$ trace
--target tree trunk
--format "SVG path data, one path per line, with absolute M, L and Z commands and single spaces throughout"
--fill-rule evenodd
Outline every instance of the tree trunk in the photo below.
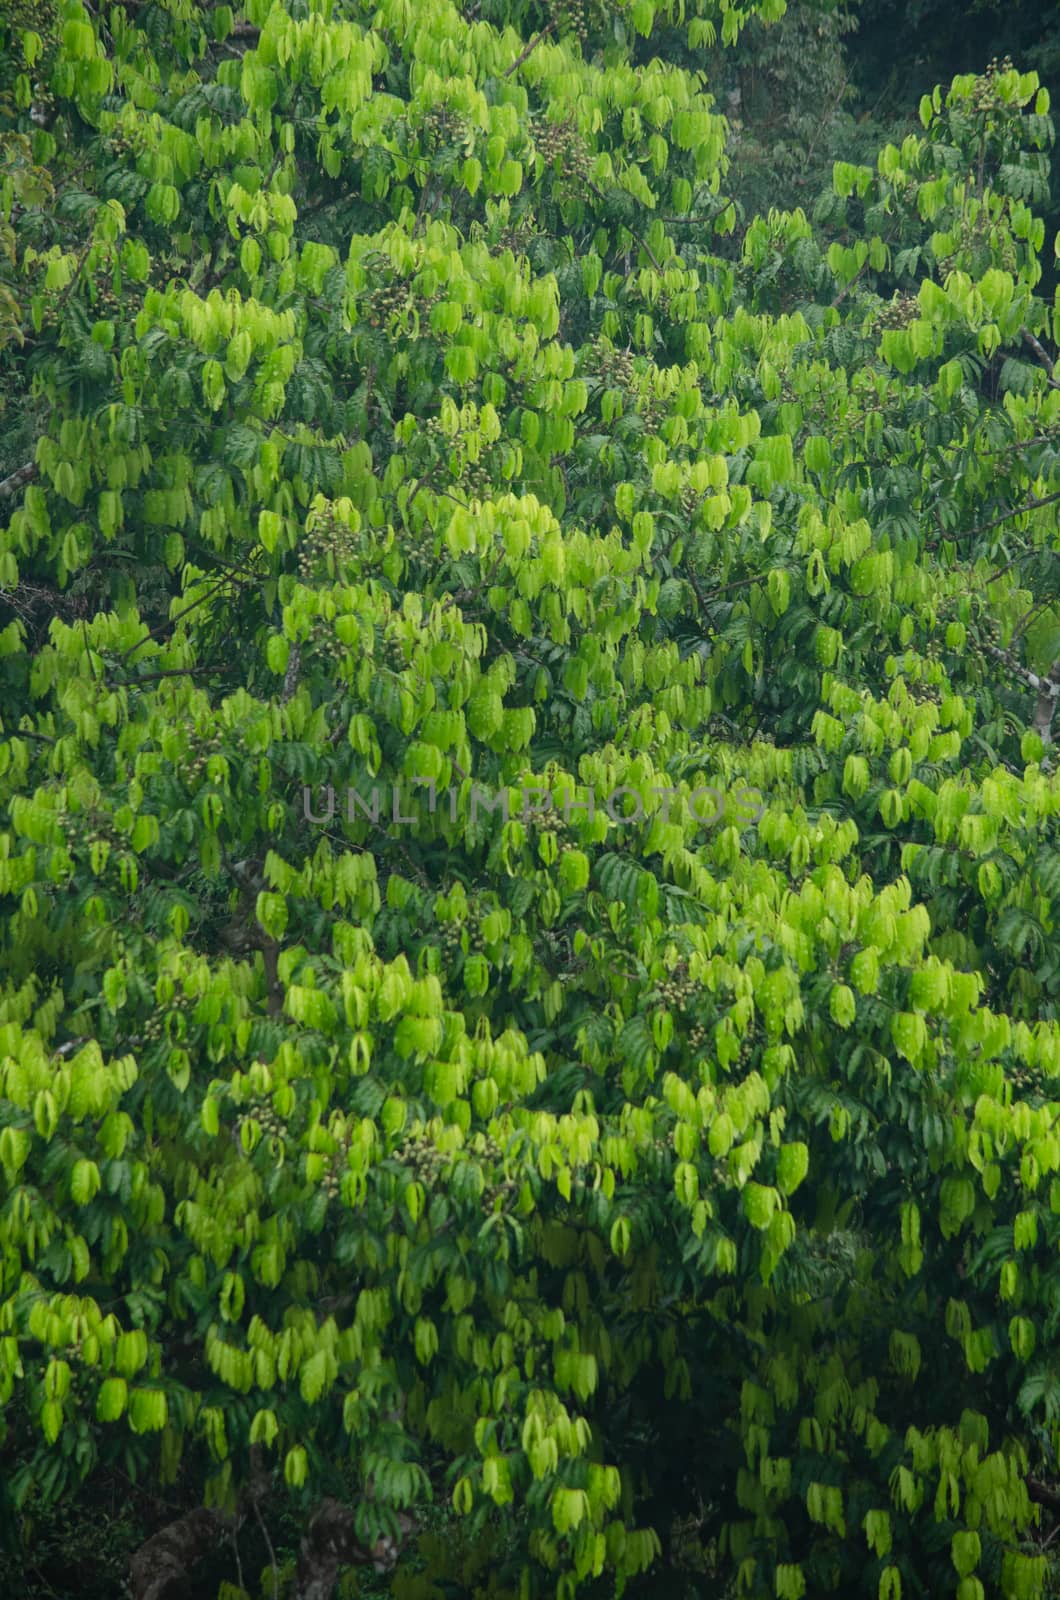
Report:
M 302 1542 L 293 1600 L 331 1600 L 341 1567 L 351 1565 L 372 1565 L 377 1572 L 384 1573 L 395 1565 L 405 1540 L 415 1526 L 414 1519 L 400 1512 L 397 1519 L 402 1533 L 399 1540 L 385 1534 L 369 1551 L 356 1537 L 352 1508 L 332 1499 L 323 1502 L 312 1518 Z
M 133 1600 L 182 1600 L 189 1591 L 189 1571 L 206 1555 L 228 1537 L 232 1521 L 218 1512 L 200 1507 L 167 1526 L 142 1545 L 131 1558 L 130 1571 Z

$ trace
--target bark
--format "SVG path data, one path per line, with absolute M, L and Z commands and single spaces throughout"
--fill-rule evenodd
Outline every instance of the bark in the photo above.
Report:
M 1030 1500 L 1049 1509 L 1055 1514 L 1060 1513 L 1060 1493 L 1048 1487 L 1032 1477 L 1027 1477 L 1025 1481 Z
M 300 667 L 301 651 L 300 644 L 296 642 L 291 649 L 286 670 L 281 699 L 281 704 L 286 704 L 293 696 L 297 688 Z
M 198 1562 L 228 1537 L 231 1520 L 218 1512 L 200 1507 L 162 1529 L 135 1552 L 130 1563 L 132 1600 L 185 1600 L 190 1591 L 189 1574 Z
M 1004 664 L 1014 675 L 1038 693 L 1032 726 L 1047 747 L 1053 743 L 1052 727 L 1060 695 L 1060 660 L 1054 662 L 1047 677 L 1040 677 L 1021 665 L 1008 653 L 988 643 L 985 650 Z
M 1054 664 L 1048 679 L 1042 681 L 1038 688 L 1038 694 L 1033 725 L 1045 745 L 1053 743 L 1052 726 L 1056 711 L 1058 695 L 1060 697 L 1060 662 Z
M 268 1493 L 272 1478 L 259 1445 L 251 1449 L 251 1476 L 235 1514 L 199 1507 L 168 1525 L 141 1546 L 130 1559 L 131 1600 L 188 1600 L 195 1592 L 191 1580 L 191 1569 L 220 1544 L 229 1541 L 244 1523 L 249 1502 L 260 1519 L 259 1503 Z
M 372 1565 L 376 1572 L 384 1573 L 392 1569 L 408 1536 L 416 1526 L 413 1518 L 398 1513 L 399 1540 L 385 1535 L 370 1550 L 360 1543 L 355 1533 L 353 1509 L 329 1498 L 323 1502 L 314 1515 L 302 1541 L 293 1600 L 331 1600 L 341 1567 L 353 1565 Z
M 554 32 L 557 26 L 557 21 L 553 20 L 537 35 L 531 40 L 512 64 L 505 71 L 503 75 L 506 78 L 512 75 L 523 63 L 537 46 L 546 38 Z
M 0 498 L 6 498 L 11 496 L 37 476 L 37 466 L 33 461 L 24 465 L 0 481 Z
M 1025 341 L 1033 351 L 1044 368 L 1048 376 L 1049 387 L 1060 389 L 1060 382 L 1055 375 L 1055 364 L 1050 357 L 1040 342 L 1030 331 L 1027 327 L 1023 326 L 1020 331 Z

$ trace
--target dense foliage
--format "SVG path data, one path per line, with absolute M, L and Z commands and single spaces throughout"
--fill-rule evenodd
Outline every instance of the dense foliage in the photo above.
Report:
M 1001 63 L 924 97 L 918 131 L 866 164 L 838 160 L 821 199 L 751 217 L 728 189 L 727 121 L 697 61 L 783 2 L 570 0 L 550 11 L 526 0 L 257 0 L 241 9 L 179 1 L 4 0 L 0 297 L 6 475 L 0 483 L 0 1373 L 3 1515 L 13 1544 L 106 1473 L 159 1485 L 175 1509 L 132 1564 L 136 1600 L 162 1600 L 224 1536 L 235 1564 L 221 1592 L 324 1600 L 346 1566 L 391 1568 L 396 1599 L 677 1593 L 690 1540 L 706 1573 L 689 1592 L 765 1597 L 1042 1595 L 1060 1423 L 1060 787 L 1052 743 L 1060 677 L 1060 383 L 1050 350 L 1059 305 L 1040 296 L 1052 123 L 1035 71 Z M 427 1527 L 431 1496 L 453 1506 L 465 1544 Z

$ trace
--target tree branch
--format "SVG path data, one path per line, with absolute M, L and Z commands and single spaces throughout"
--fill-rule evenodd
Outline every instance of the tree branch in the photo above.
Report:
M 428 196 L 432 187 L 430 174 L 424 179 L 413 227 L 413 238 L 417 237 L 425 213 Z
M 261 1516 L 259 1502 L 268 1492 L 270 1475 L 262 1460 L 260 1447 L 251 1447 L 251 1476 L 240 1495 L 235 1515 L 199 1507 L 169 1524 L 140 1547 L 130 1559 L 130 1586 L 133 1600 L 180 1600 L 191 1591 L 190 1570 L 227 1538 L 234 1543 L 245 1518 L 248 1501 L 262 1527 L 273 1564 L 275 1592 L 275 1555 Z M 241 1565 L 236 1547 L 237 1567 Z
M 37 475 L 38 469 L 35 462 L 28 462 L 0 481 L 0 499 L 12 496 L 26 484 L 32 481 Z
M 554 20 L 530 41 L 509 68 L 506 69 L 502 76 L 507 79 L 522 65 L 539 43 L 555 31 L 558 22 Z
M 142 675 L 138 677 L 113 684 L 114 688 L 131 688 L 166 678 L 178 676 L 197 676 L 229 673 L 237 669 L 233 663 L 179 669 L 166 669 Z
M 272 1600 L 278 1600 L 279 1592 L 279 1566 L 273 1544 L 266 1524 L 260 1509 L 259 1496 L 252 1496 L 252 1506 L 255 1516 L 264 1539 L 269 1556 L 272 1585 Z
M 928 551 L 937 549 L 942 542 L 954 542 L 958 540 L 974 537 L 1032 510 L 1043 508 L 1060 500 L 1060 490 L 1045 497 L 1032 499 L 1024 505 L 1003 514 L 991 520 L 977 525 L 970 529 L 944 534 L 942 538 L 924 546 Z
M 1056 389 L 1060 389 L 1060 381 L 1054 376 L 1055 364 L 1049 357 L 1043 346 L 1031 331 L 1025 326 L 1021 326 L 1020 332 L 1023 338 L 1033 351 L 1046 370 L 1049 386 Z
M 665 270 L 654 253 L 642 236 L 627 225 L 625 225 L 636 243 L 643 249 L 657 272 L 661 274 Z M 585 178 L 586 186 L 602 201 L 606 201 L 606 196 L 591 179 Z
M 53 1053 L 54 1056 L 63 1057 L 72 1053 L 80 1048 L 89 1042 L 86 1037 L 76 1037 L 57 1047 Z
M 1049 1488 L 1033 1477 L 1028 1476 L 1024 1479 L 1030 1501 L 1044 1506 L 1060 1515 L 1060 1493 Z
M 841 287 L 838 293 L 831 302 L 831 309 L 837 308 L 859 280 L 869 265 L 869 257 L 867 256 L 851 279 Z
M 281 697 L 281 705 L 287 704 L 293 696 L 297 687 L 301 658 L 301 644 L 296 641 L 290 652 Z
M 1037 693 L 1037 701 L 1032 725 L 1046 746 L 1052 743 L 1052 725 L 1060 696 L 1060 657 L 1054 662 L 1047 677 L 1043 678 L 1022 666 L 1009 653 L 987 643 L 984 650 L 1008 667 L 1011 672 Z
M 130 1562 L 130 1577 L 133 1600 L 176 1600 L 188 1587 L 189 1570 L 216 1547 L 230 1530 L 233 1520 L 216 1511 L 199 1507 L 170 1524 L 144 1543 L 133 1555 Z
M 131 647 L 121 656 L 120 661 L 124 662 L 152 639 L 154 639 L 168 627 L 174 626 L 177 622 L 216 595 L 223 587 L 225 583 L 231 581 L 231 575 L 226 573 L 219 581 L 193 602 L 151 630 Z

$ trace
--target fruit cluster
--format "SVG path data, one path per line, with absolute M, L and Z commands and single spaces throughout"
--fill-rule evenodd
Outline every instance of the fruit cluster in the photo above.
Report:
M 441 290 L 429 295 L 417 292 L 411 283 L 393 280 L 378 285 L 364 293 L 361 298 L 362 314 L 371 328 L 382 328 L 408 315 L 414 307 L 418 311 L 422 324 L 431 308 L 443 298 Z
M 4 0 L 0 13 L 0 28 L 7 30 L 31 30 L 39 34 L 45 42 L 55 42 L 58 32 L 58 7 L 55 0 Z
M 594 363 L 600 378 L 613 387 L 628 388 L 633 381 L 635 370 L 633 352 L 628 349 L 618 349 L 606 339 L 598 339 L 594 347 Z
M 436 937 L 441 946 L 443 958 L 452 961 L 462 950 L 465 933 L 469 952 L 482 952 L 484 948 L 484 940 L 474 909 L 464 923 L 454 921 L 438 923 Z M 439 796 L 439 809 L 443 802 Z
M 145 149 L 145 134 L 141 126 L 119 123 L 110 131 L 103 135 L 103 141 L 108 154 L 123 165 L 133 165 Z
M 258 1123 L 264 1135 L 282 1140 L 286 1137 L 289 1130 L 287 1122 L 279 1117 L 267 1096 L 262 1095 L 250 1098 L 247 1102 L 247 1111 L 236 1120 L 235 1129 L 237 1138 L 243 1125 L 252 1120 Z
M 454 922 L 439 923 L 437 938 L 440 945 L 443 959 L 447 964 L 451 964 L 462 951 L 460 925 Z
M 194 745 L 194 753 L 190 758 L 184 771 L 185 781 L 189 787 L 193 787 L 203 777 L 209 758 L 221 752 L 221 737 L 215 734 L 208 737 L 196 737 Z
M 411 1170 L 417 1180 L 427 1188 L 433 1187 L 441 1176 L 450 1159 L 447 1155 L 438 1149 L 422 1130 L 408 1133 L 402 1143 L 393 1152 L 394 1157 Z
M 494 492 L 494 476 L 489 470 L 488 466 L 480 460 L 479 462 L 467 462 L 461 468 L 458 481 L 469 502 L 473 500 L 485 501 L 491 498 Z
M 486 1182 L 481 1198 L 482 1209 L 493 1211 L 496 1207 L 496 1202 L 513 1194 L 520 1187 L 515 1179 L 498 1176 L 493 1183 Z M 492 1164 L 495 1170 L 503 1171 L 503 1151 L 493 1136 L 478 1134 L 475 1139 L 472 1155 Z
M 657 983 L 654 987 L 654 992 L 662 1003 L 669 1008 L 680 1009 L 699 991 L 700 985 L 689 976 L 687 963 L 679 962 L 672 971 L 669 977 Z
M 534 235 L 529 218 L 521 217 L 498 234 L 493 249 L 499 254 L 509 251 L 517 258 L 527 254 Z
M 637 409 L 644 420 L 644 425 L 646 433 L 652 433 L 656 430 L 663 415 L 664 403 L 654 390 L 641 391 L 637 401 Z
M 373 327 L 380 327 L 390 318 L 406 311 L 410 302 L 409 287 L 406 283 L 393 281 L 376 286 L 363 298 L 369 325 Z
M 90 283 L 90 299 L 97 314 L 101 318 L 113 317 L 119 312 L 121 301 L 114 287 L 113 273 L 105 270 L 97 273 Z
M 997 77 L 1012 70 L 1014 65 L 1009 57 L 1005 56 L 1000 62 L 996 57 L 991 60 L 984 75 L 976 79 L 972 95 L 972 106 L 976 111 L 985 112 L 1003 109 L 1004 105 L 997 93 L 995 83 Z
M 178 991 L 169 1001 L 165 1010 L 160 1006 L 143 1022 L 142 1037 L 146 1044 L 154 1044 L 164 1040 L 168 1042 L 170 1035 L 170 1019 L 177 1014 L 185 1016 L 197 1005 L 197 999 Z
M 531 120 L 531 132 L 536 150 L 547 165 L 558 166 L 564 177 L 583 182 L 591 179 L 593 167 L 592 153 L 573 116 L 569 115 L 561 120 L 554 120 L 538 115 Z
M 486 499 L 492 494 L 497 474 L 496 449 L 494 445 L 481 446 L 478 460 L 471 459 L 462 432 L 452 437 L 445 432 L 440 417 L 430 417 L 425 424 L 425 435 L 438 452 L 448 452 L 448 466 L 451 479 L 459 485 L 469 499 Z
M 471 130 L 466 118 L 445 106 L 431 108 L 422 122 L 422 138 L 425 149 L 433 152 L 442 147 L 466 143 Z
M 890 303 L 880 309 L 876 321 L 878 329 L 899 329 L 907 327 L 920 316 L 920 305 L 916 296 L 910 295 L 900 296 L 896 295 Z
M 487 1184 L 482 1194 L 481 1201 L 483 1209 L 491 1211 L 496 1209 L 498 1201 L 504 1202 L 515 1193 L 519 1186 L 515 1179 L 506 1179 L 502 1178 L 492 1184 Z
M 68 849 L 88 851 L 94 844 L 106 842 L 113 847 L 124 844 L 124 840 L 120 839 L 109 818 L 96 811 L 67 813 L 63 819 Z
M 305 531 L 299 543 L 297 563 L 299 579 L 305 584 L 324 574 L 333 581 L 341 575 L 344 568 L 362 553 L 366 536 L 362 530 L 355 531 L 341 521 L 330 508 L 318 519 L 313 527 Z
M 348 1169 L 347 1157 L 350 1140 L 349 1131 L 338 1139 L 339 1147 L 332 1156 L 327 1169 L 321 1181 L 321 1187 L 328 1198 L 333 1200 L 340 1196 L 343 1175 Z
M 2 0 L 0 7 L 0 107 L 8 117 L 13 113 L 13 90 L 22 57 L 22 49 L 15 42 L 25 32 L 35 33 L 41 41 L 41 49 L 35 61 L 32 94 L 31 120 L 39 126 L 50 125 L 56 104 L 55 97 L 47 85 L 61 37 L 61 22 L 57 0 Z
M 560 37 L 573 35 L 577 39 L 583 48 L 591 31 L 598 30 L 606 19 L 608 8 L 604 0 L 560 0 L 554 11 Z

